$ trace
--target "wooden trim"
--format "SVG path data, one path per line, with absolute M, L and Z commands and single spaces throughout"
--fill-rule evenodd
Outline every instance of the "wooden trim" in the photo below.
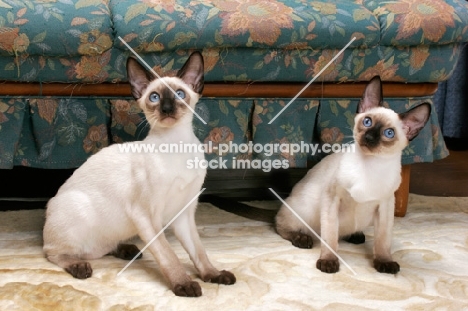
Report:
M 0 96 L 92 96 L 115 97 L 126 97 L 131 96 L 130 85 L 127 83 L 79 84 L 49 83 L 31 83 L 9 82 L 0 82 Z M 305 85 L 305 83 L 206 83 L 203 95 L 205 97 L 262 98 L 293 98 Z M 305 90 L 300 97 L 305 98 L 359 98 L 362 96 L 366 83 L 343 83 L 339 84 L 331 83 L 315 83 Z M 418 83 L 414 84 L 398 83 L 383 83 L 383 89 L 384 97 L 416 97 L 433 95 L 437 89 L 438 83 Z
M 401 183 L 399 187 L 395 193 L 395 210 L 394 214 L 398 217 L 403 217 L 406 215 L 409 196 L 409 187 L 410 181 L 411 165 L 402 165 L 401 175 L 402 179 Z

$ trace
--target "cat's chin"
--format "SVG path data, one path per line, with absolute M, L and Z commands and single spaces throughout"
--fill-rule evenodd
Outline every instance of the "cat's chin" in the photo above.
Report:
M 360 150 L 362 154 L 369 156 L 370 155 L 376 155 L 378 154 L 378 150 L 374 149 L 376 148 L 371 148 L 366 145 L 359 144 L 359 150 Z
M 359 145 L 360 152 L 364 155 L 367 156 L 372 156 L 386 158 L 397 156 L 400 154 L 400 151 L 395 149 L 396 150 L 385 150 L 384 148 L 380 147 L 371 148 L 365 145 Z
M 159 126 L 161 127 L 168 128 L 173 126 L 177 123 L 178 119 L 175 118 L 170 116 L 166 116 L 168 117 L 161 118 L 159 121 Z

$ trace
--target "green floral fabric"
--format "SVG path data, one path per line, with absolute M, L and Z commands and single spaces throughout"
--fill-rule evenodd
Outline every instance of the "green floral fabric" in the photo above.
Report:
M 147 0 L 137 1 L 130 0 L 124 1 L 111 1 L 116 35 L 125 39 L 135 50 L 144 53 L 182 49 L 213 47 L 234 47 L 265 48 L 274 47 L 288 49 L 308 49 L 342 48 L 351 40 L 353 35 L 356 39 L 350 47 L 373 46 L 378 44 L 380 33 L 378 18 L 363 6 L 351 1 L 312 1 L 308 3 L 304 1 L 231 0 L 193 1 L 188 0 L 155 2 Z M 124 45 L 120 43 L 116 46 L 125 49 Z
M 457 42 L 466 42 L 468 38 L 467 25 L 468 23 L 467 2 L 463 0 L 409 0 L 387 1 L 363 0 L 363 4 L 367 9 L 371 10 L 378 19 L 380 24 L 381 34 L 380 45 L 391 46 L 406 46 L 443 44 L 447 44 Z
M 273 147 L 273 151 L 269 150 L 260 150 L 254 154 L 254 158 L 274 160 L 288 160 L 288 167 L 307 167 L 307 161 L 309 154 L 304 150 L 300 150 L 304 152 L 294 152 L 292 145 L 300 146 L 301 144 L 308 144 L 312 143 L 317 111 L 320 101 L 315 99 L 297 99 L 293 102 L 289 99 L 259 99 L 254 101 L 255 108 L 252 118 L 253 138 L 253 142 L 260 145 Z M 282 149 L 278 148 L 274 150 L 275 144 L 289 146 L 289 148 Z M 284 111 L 279 115 L 277 114 L 281 111 Z
M 9 0 L 10 1 L 0 1 L 0 56 L 7 56 L 14 57 L 18 60 L 32 56 L 59 56 L 66 57 L 82 55 L 99 55 L 112 47 L 113 39 L 112 21 L 108 1 L 94 0 L 83 0 L 73 1 L 69 0 L 53 1 L 47 1 Z
M 0 168 L 5 169 L 17 165 L 41 168 L 72 168 L 80 166 L 87 158 L 109 144 L 143 139 L 147 134 L 149 127 L 141 111 L 132 99 L 49 98 L 0 98 L 0 131 L 2 135 L 0 142 Z M 270 125 L 268 124 L 279 111 L 289 103 L 290 99 L 264 99 L 202 98 L 198 104 L 196 111 L 207 123 L 206 125 L 194 117 L 193 125 L 195 133 L 202 143 L 216 147 L 221 144 L 252 145 L 264 146 L 320 143 L 349 143 L 358 99 L 297 99 Z M 225 160 L 226 166 L 232 169 L 241 159 L 254 164 L 253 160 L 286 161 L 288 168 L 305 168 L 308 160 L 317 160 L 325 154 L 311 154 L 312 152 L 292 152 L 292 150 L 270 150 L 264 149 L 238 150 L 232 149 L 228 152 L 219 152 L 214 148 L 206 154 L 207 160 Z M 402 163 L 430 162 L 445 157 L 448 153 L 441 135 L 434 108 L 430 121 L 419 135 L 404 151 Z M 433 103 L 430 98 L 388 98 L 385 103 L 399 113 L 423 102 Z
M 457 44 L 450 45 L 403 47 L 396 48 L 379 46 L 371 49 L 353 49 L 344 51 L 315 81 L 336 82 L 367 81 L 375 75 L 380 75 L 384 81 L 405 82 L 437 82 L 446 80 L 451 74 L 459 57 L 461 46 Z M 320 72 L 337 54 L 340 50 L 295 50 L 227 48 L 225 49 L 206 49 L 202 50 L 205 61 L 205 81 L 210 82 L 224 81 L 229 82 L 308 82 Z M 20 60 L 20 65 L 16 67 L 16 58 L 0 57 L 0 80 L 32 82 L 30 81 L 45 82 L 91 83 L 116 82 L 126 81 L 126 61 L 130 53 L 114 49 L 105 52 L 101 55 L 65 58 L 33 56 Z M 191 51 L 165 52 L 154 54 L 143 54 L 143 58 L 159 75 L 174 74 L 181 68 Z
M 131 54 L 119 39 L 120 36 L 132 47 L 161 75 L 174 74 L 182 65 L 193 50 L 202 50 L 205 62 L 205 82 L 308 82 L 319 74 L 331 60 L 338 56 L 318 77 L 317 82 L 339 82 L 366 81 L 379 74 L 383 81 L 406 82 L 437 82 L 446 80 L 453 71 L 463 44 L 468 42 L 468 2 L 461 0 L 341 0 L 327 1 L 291 0 L 210 0 L 197 1 L 113 0 L 0 0 L 0 81 L 87 83 L 126 82 L 125 62 Z M 16 165 L 50 168 L 76 167 L 101 148 L 112 143 L 143 139 L 149 127 L 131 98 L 56 98 L 46 98 L 37 93 L 37 97 L 0 97 L 0 168 L 10 168 Z M 194 119 L 195 132 L 202 142 L 210 142 L 214 145 L 232 141 L 238 144 L 311 141 L 323 143 L 348 140 L 357 99 L 342 98 L 330 99 L 313 98 L 297 100 L 272 127 L 267 126 L 273 114 L 286 104 L 289 99 L 274 98 L 202 98 L 196 109 L 209 122 L 206 126 Z M 439 159 L 447 154 L 439 129 L 437 118 L 433 112 L 430 122 L 405 151 L 401 161 L 405 164 Z M 305 167 L 308 160 L 315 160 L 310 154 L 278 152 L 269 155 L 259 152 L 247 151 L 222 154 L 233 164 L 236 160 L 287 160 L 290 167 Z M 399 112 L 423 101 L 432 101 L 428 98 L 388 98 L 387 104 Z M 336 55 L 353 38 L 357 38 L 340 56 Z M 210 152 L 207 159 L 217 159 L 218 154 Z
M 111 140 L 109 128 L 110 120 L 109 102 L 99 99 L 92 100 L 80 98 L 16 98 L 14 99 L 0 99 L 0 131 L 2 135 L 0 142 L 0 168 L 11 168 L 15 165 L 43 168 L 71 168 L 80 166 L 88 157 L 109 144 Z
M 357 38 L 320 78 L 325 81 L 363 81 L 372 73 L 380 73 L 384 81 L 435 82 L 446 80 L 453 70 L 462 43 L 468 42 L 468 2 L 461 0 L 409 0 L 387 1 L 361 0 L 310 1 L 300 0 L 214 0 L 198 1 L 108 0 L 59 0 L 36 1 L 18 0 L 0 0 L 0 80 L 36 82 L 100 83 L 125 81 L 125 59 L 131 54 L 118 38 L 122 38 L 145 58 L 159 73 L 170 74 L 180 66 L 191 50 L 202 50 L 206 61 L 207 81 L 308 81 L 322 69 L 352 38 Z

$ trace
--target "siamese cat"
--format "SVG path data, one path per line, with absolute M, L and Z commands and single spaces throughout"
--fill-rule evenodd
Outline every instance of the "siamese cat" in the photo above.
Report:
M 372 79 L 367 86 L 358 106 L 358 112 L 354 120 L 353 136 L 355 147 L 343 152 L 329 155 L 309 171 L 305 177 L 294 187 L 286 202 L 336 253 L 339 237 L 348 237 L 349 242 L 364 243 L 365 237 L 361 230 L 370 225 L 374 224 L 374 267 L 378 272 L 396 274 L 400 269 L 399 264 L 392 260 L 391 248 L 395 198 L 394 194 L 401 182 L 401 152 L 426 124 L 430 114 L 430 105 L 426 103 L 420 105 L 405 113 L 399 114 L 390 109 L 383 107 L 382 88 L 379 76 Z M 287 207 L 283 205 L 276 216 L 276 230 L 283 237 L 299 248 L 311 248 L 313 244 L 312 234 Z M 339 269 L 339 260 L 322 242 L 320 257 L 315 266 L 324 273 L 336 273 Z
M 44 230 L 44 251 L 48 260 L 63 268 L 75 278 L 84 279 L 91 277 L 92 269 L 88 261 L 109 254 L 124 259 L 131 259 L 140 252 L 136 246 L 122 243 L 137 235 L 146 243 L 153 239 L 180 210 L 198 194 L 204 181 L 206 169 L 187 169 L 187 161 L 196 157 L 204 160 L 204 153 L 140 153 L 122 152 L 117 144 L 103 149 L 88 159 L 62 186 L 55 197 L 48 202 Z M 184 100 L 193 110 L 204 88 L 204 67 L 202 54 L 194 52 L 175 77 L 155 78 L 134 59 L 130 57 L 127 62 L 127 73 L 133 95 L 144 112 L 150 127 L 149 135 L 142 141 L 128 144 L 152 144 L 157 145 L 175 143 L 201 144 L 192 131 L 193 112 L 181 101 Z M 196 199 L 171 225 L 176 236 L 190 256 L 203 281 L 229 285 L 237 280 L 231 272 L 217 270 L 210 262 L 199 238 L 194 217 L 197 204 Z M 165 237 L 163 233 L 148 247 L 175 295 L 197 297 L 202 295 L 201 286 L 190 278 Z M 176 91 L 176 95 L 163 83 L 162 79 Z

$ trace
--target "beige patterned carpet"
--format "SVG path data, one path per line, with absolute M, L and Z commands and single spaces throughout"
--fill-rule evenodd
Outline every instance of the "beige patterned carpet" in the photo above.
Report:
M 166 286 L 150 254 L 145 252 L 143 259 L 135 262 L 121 275 L 116 275 L 127 263 L 112 256 L 93 261 L 94 276 L 87 280 L 76 280 L 56 266 L 46 261 L 43 256 L 41 231 L 44 220 L 44 210 L 0 212 L 0 310 L 235 310 L 459 310 L 468 309 L 468 198 L 436 198 L 411 195 L 407 217 L 396 219 L 393 244 L 394 258 L 400 263 L 401 271 L 396 276 L 377 273 L 371 266 L 372 230 L 366 230 L 367 243 L 360 245 L 341 243 L 339 253 L 357 274 L 355 275 L 342 264 L 339 273 L 329 275 L 322 273 L 314 267 L 319 254 L 318 246 L 308 250 L 297 249 L 274 233 L 270 224 L 243 218 L 220 210 L 208 204 L 200 204 L 197 213 L 199 231 L 212 262 L 220 269 L 229 269 L 237 275 L 237 284 L 230 286 L 202 283 L 203 296 L 199 298 L 177 298 Z M 169 231 L 168 238 L 190 274 L 197 279 L 194 269 L 185 252 Z M 251 202 L 256 206 L 266 208 L 278 208 L 278 202 Z

